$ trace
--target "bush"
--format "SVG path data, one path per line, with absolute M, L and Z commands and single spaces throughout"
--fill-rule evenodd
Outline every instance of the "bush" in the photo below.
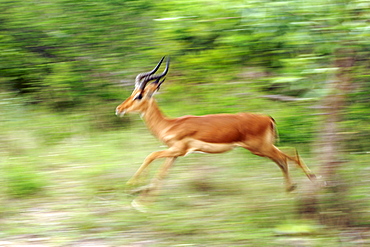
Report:
M 40 192 L 44 189 L 46 185 L 46 181 L 44 177 L 38 172 L 36 168 L 29 164 L 16 163 L 12 163 L 4 167 L 4 171 L 3 171 L 6 188 L 5 193 L 11 197 L 17 198 L 21 198 L 30 196 L 36 194 Z

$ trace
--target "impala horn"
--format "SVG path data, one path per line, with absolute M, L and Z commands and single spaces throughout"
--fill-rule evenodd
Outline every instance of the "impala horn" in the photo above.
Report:
M 166 66 L 164 70 L 161 74 L 157 75 L 154 75 L 155 72 L 152 73 L 144 76 L 145 77 L 139 78 L 142 79 L 144 78 L 143 82 L 140 85 L 140 89 L 143 91 L 145 87 L 149 81 L 156 80 L 159 82 L 159 80 L 165 76 L 168 73 L 170 61 L 169 56 L 167 59 Z M 159 63 L 153 71 L 156 71 L 162 62 L 164 58 L 164 56 Z M 161 82 L 162 84 L 164 80 L 160 82 L 159 85 L 160 86 Z
M 165 57 L 165 55 L 159 62 L 154 69 L 148 72 L 146 72 L 138 74 L 135 80 L 135 86 L 136 88 L 141 86 L 141 80 L 145 77 L 147 77 L 155 73 L 159 68 L 161 64 Z

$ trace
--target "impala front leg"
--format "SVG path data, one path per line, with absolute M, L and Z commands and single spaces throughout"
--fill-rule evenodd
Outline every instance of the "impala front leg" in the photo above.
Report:
M 164 178 L 167 174 L 169 169 L 173 164 L 175 161 L 177 157 L 168 157 L 165 162 L 159 170 L 157 175 L 154 179 L 153 177 L 151 184 L 137 191 L 137 192 L 141 192 L 139 196 L 135 199 L 132 201 L 131 205 L 137 210 L 142 212 L 146 212 L 147 211 L 146 206 L 153 201 L 162 184 L 162 182 Z
M 160 168 L 155 178 L 153 178 L 149 186 L 148 186 L 144 189 L 140 195 L 140 197 L 145 197 L 149 195 L 155 195 L 157 191 L 158 191 L 162 184 L 162 182 L 165 177 L 168 173 L 168 171 L 171 167 L 175 161 L 177 157 L 168 157 L 165 162 Z
M 152 153 L 146 157 L 143 163 L 135 173 L 128 181 L 126 184 L 129 185 L 136 185 L 137 183 L 137 181 L 141 174 L 150 164 L 152 162 L 156 159 L 159 154 L 160 153 L 164 151 L 157 151 Z
M 147 156 L 143 163 L 136 172 L 133 176 L 127 183 L 129 185 L 133 185 L 137 184 L 137 181 L 141 174 L 154 160 L 159 158 L 170 157 L 172 158 L 184 155 L 185 153 L 182 149 L 176 148 L 170 148 L 170 149 L 159 151 L 154 152 Z

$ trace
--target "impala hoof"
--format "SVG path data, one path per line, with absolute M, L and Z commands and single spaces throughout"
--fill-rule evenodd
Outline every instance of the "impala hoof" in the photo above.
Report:
M 140 212 L 145 213 L 148 211 L 146 207 L 138 201 L 136 199 L 131 202 L 131 206 L 136 210 Z
M 130 187 L 136 187 L 140 185 L 141 183 L 142 185 L 142 181 L 140 181 L 137 179 L 131 179 L 133 178 L 129 179 L 126 183 L 127 186 Z
M 146 192 L 149 192 L 154 189 L 154 186 L 150 184 L 148 185 L 142 186 L 138 188 L 134 189 L 133 188 L 130 192 L 130 194 L 134 195 L 135 194 Z
M 294 190 L 298 187 L 294 184 L 292 185 L 288 187 L 287 187 L 286 191 L 289 192 L 295 191 Z
M 308 176 L 311 181 L 313 181 L 317 180 L 317 178 L 315 174 L 309 174 Z

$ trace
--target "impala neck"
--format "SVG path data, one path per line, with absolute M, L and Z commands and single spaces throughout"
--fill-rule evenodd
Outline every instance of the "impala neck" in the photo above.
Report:
M 144 120 L 147 126 L 155 136 L 159 139 L 161 139 L 160 136 L 160 132 L 166 129 L 167 126 L 170 120 L 170 119 L 165 116 L 159 108 L 159 107 L 154 99 L 151 99 L 147 108 L 143 113 L 142 117 Z

